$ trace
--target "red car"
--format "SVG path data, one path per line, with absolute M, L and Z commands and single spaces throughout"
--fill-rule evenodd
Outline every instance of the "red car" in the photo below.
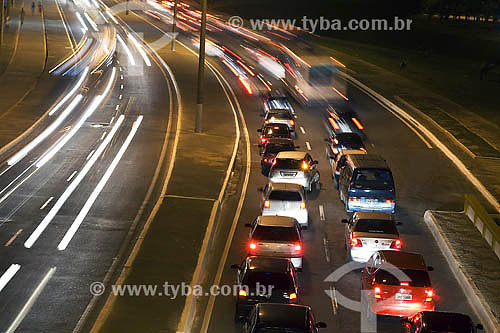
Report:
M 434 294 L 428 272 L 434 268 L 426 266 L 423 257 L 419 254 L 399 251 L 381 250 L 372 255 L 362 273 L 362 288 L 371 312 L 380 315 L 408 317 L 412 316 L 421 311 L 434 311 L 435 305 L 433 300 Z

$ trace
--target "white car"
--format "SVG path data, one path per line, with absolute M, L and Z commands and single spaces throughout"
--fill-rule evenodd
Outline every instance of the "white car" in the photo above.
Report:
M 397 224 L 394 220 L 392 214 L 388 213 L 374 212 L 355 212 L 350 220 L 342 220 L 346 225 L 345 244 L 348 255 L 351 259 L 357 262 L 367 262 L 372 254 L 380 250 L 400 250 L 402 247 L 402 242 L 399 237 L 399 233 L 397 229 Z
M 312 192 L 320 180 L 320 175 L 317 169 L 318 161 L 313 160 L 310 154 L 306 152 L 290 151 L 278 153 L 274 161 L 269 174 L 269 181 L 275 183 L 288 183 L 302 185 L 307 192 Z
M 305 191 L 301 185 L 285 183 L 269 183 L 262 190 L 261 206 L 262 212 L 261 216 L 284 216 L 296 218 L 301 228 L 308 228 L 308 220 L 307 199 Z

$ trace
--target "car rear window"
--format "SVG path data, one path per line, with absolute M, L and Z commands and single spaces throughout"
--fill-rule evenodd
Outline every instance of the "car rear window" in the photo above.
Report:
M 435 313 L 429 312 L 425 314 L 425 320 L 426 326 L 431 330 L 423 332 L 445 332 L 468 333 L 473 333 L 472 323 L 469 317 L 464 315 L 448 313 Z
M 408 276 L 410 281 L 404 280 L 400 281 L 396 276 L 400 275 L 400 272 L 390 271 L 380 269 L 376 274 L 376 282 L 387 285 L 400 285 L 400 282 L 409 282 L 410 286 L 417 287 L 427 287 L 431 286 L 430 279 L 427 272 L 422 270 L 402 270 L 402 272 Z
M 261 286 L 273 286 L 273 289 L 280 290 L 289 290 L 293 289 L 293 282 L 290 275 L 284 271 L 283 273 L 277 272 L 259 272 L 249 271 L 242 281 L 242 285 L 244 285 L 250 288 L 256 288 L 257 283 Z
M 292 119 L 292 117 L 289 112 L 269 112 L 267 115 L 266 120 L 268 120 L 273 117 L 274 117 L 277 119 Z
M 292 159 L 276 159 L 275 162 L 276 160 L 275 168 L 282 169 L 290 169 L 297 170 L 301 169 L 302 160 Z
M 293 151 L 294 149 L 294 145 L 292 144 L 276 144 L 268 143 L 266 146 L 264 154 L 276 154 L 282 151 Z
M 289 131 L 287 127 L 285 126 L 269 126 L 271 127 L 266 127 L 263 132 L 264 135 L 268 137 L 288 137 L 289 135 Z
M 387 169 L 357 169 L 354 176 L 354 186 L 360 188 L 370 189 L 371 188 L 389 188 L 393 186 L 393 179 L 391 171 Z
M 302 201 L 302 198 L 299 192 L 286 190 L 275 190 L 271 192 L 269 196 L 269 200 L 288 201 Z
M 355 233 L 356 232 L 379 233 L 390 234 L 398 234 L 397 229 L 394 222 L 389 220 L 365 219 L 360 219 L 356 224 L 354 228 Z
M 299 235 L 296 228 L 292 227 L 285 227 L 263 226 L 260 225 L 256 227 L 252 236 L 253 239 L 259 241 L 271 241 L 294 242 L 299 242 Z

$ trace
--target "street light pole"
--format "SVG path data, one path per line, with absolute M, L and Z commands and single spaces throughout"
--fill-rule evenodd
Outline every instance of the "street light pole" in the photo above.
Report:
M 1 0 L 1 8 L 0 13 L 1 11 L 0 20 L 1 18 L 0 31 L 0 46 L 4 45 L 3 44 L 4 26 L 4 19 L 5 15 L 4 8 L 4 1 L 6 0 Z
M 195 123 L 195 133 L 202 133 L 202 122 L 203 100 L 204 72 L 205 62 L 205 52 L 206 20 L 207 4 L 207 0 L 201 0 L 202 10 L 201 24 L 200 33 L 199 61 L 197 92 L 197 109 Z
M 172 25 L 172 38 L 171 51 L 175 51 L 175 50 L 176 34 L 175 36 L 176 30 L 177 16 L 177 12 L 178 0 L 174 0 L 173 20 Z

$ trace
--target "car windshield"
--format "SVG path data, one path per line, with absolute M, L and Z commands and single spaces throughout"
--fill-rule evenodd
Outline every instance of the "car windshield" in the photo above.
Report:
M 269 112 L 267 115 L 266 120 L 272 119 L 273 117 L 277 119 L 292 119 L 292 117 L 289 112 L 285 111 L 280 111 L 282 112 Z
M 285 272 L 261 272 L 249 271 L 241 283 L 249 288 L 256 288 L 257 283 L 261 286 L 273 286 L 273 289 L 278 290 L 293 290 L 293 282 L 290 275 Z
M 294 242 L 299 242 L 299 235 L 295 227 L 284 227 L 266 226 L 262 226 L 258 225 L 254 231 L 252 238 L 257 241 L 263 241 Z
M 302 160 L 296 159 L 277 159 L 276 162 L 275 167 L 281 169 L 290 169 L 297 170 L 301 169 Z
M 400 285 L 400 282 L 409 282 L 410 286 L 417 287 L 427 287 L 431 286 L 430 280 L 427 272 L 422 270 L 416 270 L 404 269 L 400 271 L 396 272 L 395 270 L 388 271 L 384 269 L 380 269 L 376 274 L 376 282 L 381 284 L 390 285 Z M 402 271 L 410 279 L 404 279 L 400 281 L 396 276 L 400 275 Z
M 266 146 L 264 154 L 276 154 L 282 151 L 293 151 L 294 149 L 294 145 L 290 143 L 291 144 L 276 144 L 268 143 Z
M 302 198 L 299 192 L 286 190 L 276 190 L 271 192 L 269 196 L 269 200 L 286 201 L 302 201 Z
M 393 179 L 390 170 L 386 169 L 359 169 L 355 171 L 354 180 L 354 187 L 358 188 L 369 189 L 385 189 L 393 187 Z
M 469 317 L 465 315 L 449 313 L 432 313 L 430 312 L 425 314 L 425 322 L 428 329 L 423 331 L 424 332 L 432 333 L 437 332 L 444 332 L 467 333 L 472 333 L 473 331 L 472 323 Z
M 357 222 L 354 228 L 355 233 L 356 232 L 379 233 L 388 234 L 397 234 L 398 232 L 394 222 L 389 220 L 365 219 L 361 219 L 357 221 Z
M 289 137 L 290 135 L 288 128 L 285 126 L 269 126 L 264 129 L 263 134 L 264 135 L 267 137 Z

